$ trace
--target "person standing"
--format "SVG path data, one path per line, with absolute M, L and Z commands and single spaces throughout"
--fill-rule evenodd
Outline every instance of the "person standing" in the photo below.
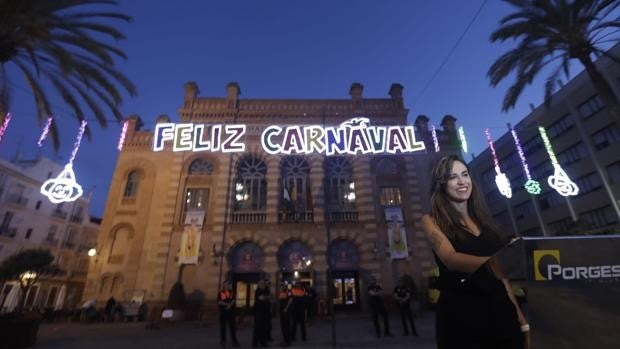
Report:
M 271 303 L 269 292 L 267 288 L 265 280 L 260 279 L 258 282 L 257 288 L 254 294 L 254 314 L 253 337 L 252 344 L 253 342 L 253 347 L 266 347 L 269 336 L 269 332 L 268 321 L 270 321 L 270 312 L 269 308 Z
M 306 308 L 307 320 L 310 324 L 311 323 L 315 313 L 316 301 L 316 293 L 312 286 L 308 285 L 306 288 Z
M 383 319 L 384 327 L 384 336 L 391 336 L 389 325 L 389 322 L 386 309 L 383 298 L 383 290 L 377 281 L 376 277 L 371 277 L 370 282 L 370 286 L 368 287 L 368 291 L 370 298 L 372 318 L 376 332 L 377 337 L 381 337 L 381 331 L 378 319 L 379 315 L 381 315 Z
M 299 281 L 296 281 L 294 286 L 292 290 L 293 304 L 293 314 L 291 337 L 292 341 L 296 341 L 296 334 L 297 326 L 299 325 L 301 332 L 301 340 L 306 341 L 305 311 L 306 308 L 305 303 L 306 296 L 305 291 L 303 287 Z
M 413 318 L 413 314 L 411 308 L 411 304 L 412 293 L 409 287 L 405 286 L 403 278 L 401 278 L 398 285 L 394 288 L 394 298 L 398 306 L 404 331 L 404 335 L 407 336 L 409 335 L 409 327 L 411 328 L 411 332 L 414 336 L 418 336 L 418 335 Z
M 267 325 L 267 341 L 269 342 L 273 342 L 272 331 L 272 305 L 273 297 L 271 291 L 271 282 L 270 280 L 266 278 L 265 280 L 266 290 L 267 288 L 267 293 L 269 296 L 269 305 L 267 309 L 268 310 Z
M 116 301 L 113 296 L 111 296 L 106 303 L 104 310 L 104 321 L 108 322 L 112 320 L 113 318 L 113 313 L 116 306 Z
M 226 327 L 228 327 L 230 332 L 233 347 L 240 347 L 236 336 L 235 323 L 235 297 L 232 288 L 231 282 L 227 280 L 223 284 L 222 288 L 218 293 L 217 301 L 219 313 L 220 337 L 220 343 L 223 348 L 226 344 Z
M 490 349 L 494 348 L 515 349 L 529 348 L 529 325 L 518 306 L 508 282 L 503 276 L 492 256 L 508 242 L 508 238 L 502 238 L 489 214 L 477 185 L 473 180 L 465 162 L 455 155 L 442 157 L 433 168 L 431 182 L 431 212 L 422 217 L 422 226 L 431 244 L 440 273 L 439 278 L 440 297 L 438 303 L 436 319 L 436 336 L 438 349 L 471 348 Z
M 280 290 L 278 294 L 279 307 L 279 311 L 281 330 L 283 339 L 279 346 L 286 347 L 290 346 L 291 340 L 291 309 L 293 300 L 292 293 L 292 286 L 290 290 L 289 288 L 290 284 L 283 283 Z

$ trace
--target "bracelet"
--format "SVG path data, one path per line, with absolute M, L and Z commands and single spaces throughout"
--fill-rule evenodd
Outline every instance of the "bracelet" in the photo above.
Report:
M 521 332 L 526 333 L 524 332 L 529 332 L 530 330 L 530 325 L 528 324 L 523 324 L 525 325 L 521 325 L 520 328 Z

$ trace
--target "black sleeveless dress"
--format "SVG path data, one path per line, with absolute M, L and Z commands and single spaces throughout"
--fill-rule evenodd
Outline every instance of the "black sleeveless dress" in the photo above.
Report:
M 502 282 L 491 273 L 485 265 L 472 274 L 450 271 L 435 254 L 440 273 L 439 280 L 440 295 L 436 320 L 436 336 L 439 349 L 455 348 L 498 349 L 522 349 L 524 345 L 515 307 L 509 298 Z M 466 232 L 461 238 L 457 237 L 451 242 L 457 252 L 478 256 L 491 256 L 503 246 L 504 242 L 488 231 L 482 230 L 478 237 Z

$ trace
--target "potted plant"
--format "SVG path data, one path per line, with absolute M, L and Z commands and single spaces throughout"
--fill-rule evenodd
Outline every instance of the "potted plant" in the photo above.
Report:
M 21 251 L 9 257 L 0 264 L 0 281 L 4 282 L 9 281 L 17 281 L 17 286 L 21 290 L 17 306 L 13 312 L 8 314 L 3 315 L 0 319 L 0 338 L 3 338 L 3 343 L 9 347 L 23 347 L 35 344 L 40 320 L 39 314 L 27 312 L 23 312 L 24 305 L 28 292 L 33 285 L 37 283 L 40 278 L 58 275 L 62 273 L 60 269 L 53 263 L 54 257 L 49 250 L 41 249 L 31 249 Z

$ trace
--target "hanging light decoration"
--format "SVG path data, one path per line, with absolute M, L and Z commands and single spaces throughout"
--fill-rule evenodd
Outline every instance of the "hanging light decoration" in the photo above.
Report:
M 568 176 L 559 163 L 543 126 L 539 126 L 539 131 L 543 140 L 544 144 L 554 169 L 554 173 L 548 177 L 548 184 L 558 192 L 561 196 L 576 196 L 579 192 L 579 188 Z
M 505 174 L 501 170 L 499 166 L 499 161 L 497 157 L 492 138 L 491 137 L 490 132 L 487 127 L 484 131 L 487 138 L 488 144 L 493 156 L 494 166 L 496 173 L 495 181 L 500 193 L 508 198 L 512 198 L 512 191 L 509 180 Z
M 435 151 L 435 152 L 439 152 L 440 150 L 439 142 L 436 129 L 431 123 L 431 133 L 434 145 Z
M 5 133 L 9 123 L 12 117 L 11 113 L 7 113 L 4 118 L 2 125 L 0 125 L 0 143 Z
M 128 120 L 124 121 L 121 132 L 118 144 L 118 150 L 121 151 L 123 147 L 128 127 Z
M 508 122 L 508 128 L 510 131 L 514 140 L 517 151 L 521 160 L 522 166 L 527 179 L 526 183 L 525 183 L 524 187 L 528 193 L 533 195 L 537 195 L 541 193 L 541 186 L 539 182 L 533 179 L 529 170 L 529 167 L 526 161 L 525 155 L 521 145 L 517 134 L 515 129 Z
M 80 127 L 69 161 L 59 175 L 55 178 L 50 179 L 43 183 L 40 190 L 41 194 L 45 195 L 53 203 L 69 202 L 77 200 L 83 193 L 83 189 L 76 181 L 72 165 L 80 146 L 87 122 L 83 120 Z
M 37 143 L 38 147 L 42 147 L 43 141 L 46 139 L 53 120 L 54 119 L 50 116 L 48 116 L 46 123 L 46 124 L 43 129 L 40 137 Z
M 461 126 L 458 128 L 458 132 L 461 144 L 462 149 L 464 153 L 466 153 L 468 152 L 468 148 L 464 130 L 464 128 L 465 127 Z

